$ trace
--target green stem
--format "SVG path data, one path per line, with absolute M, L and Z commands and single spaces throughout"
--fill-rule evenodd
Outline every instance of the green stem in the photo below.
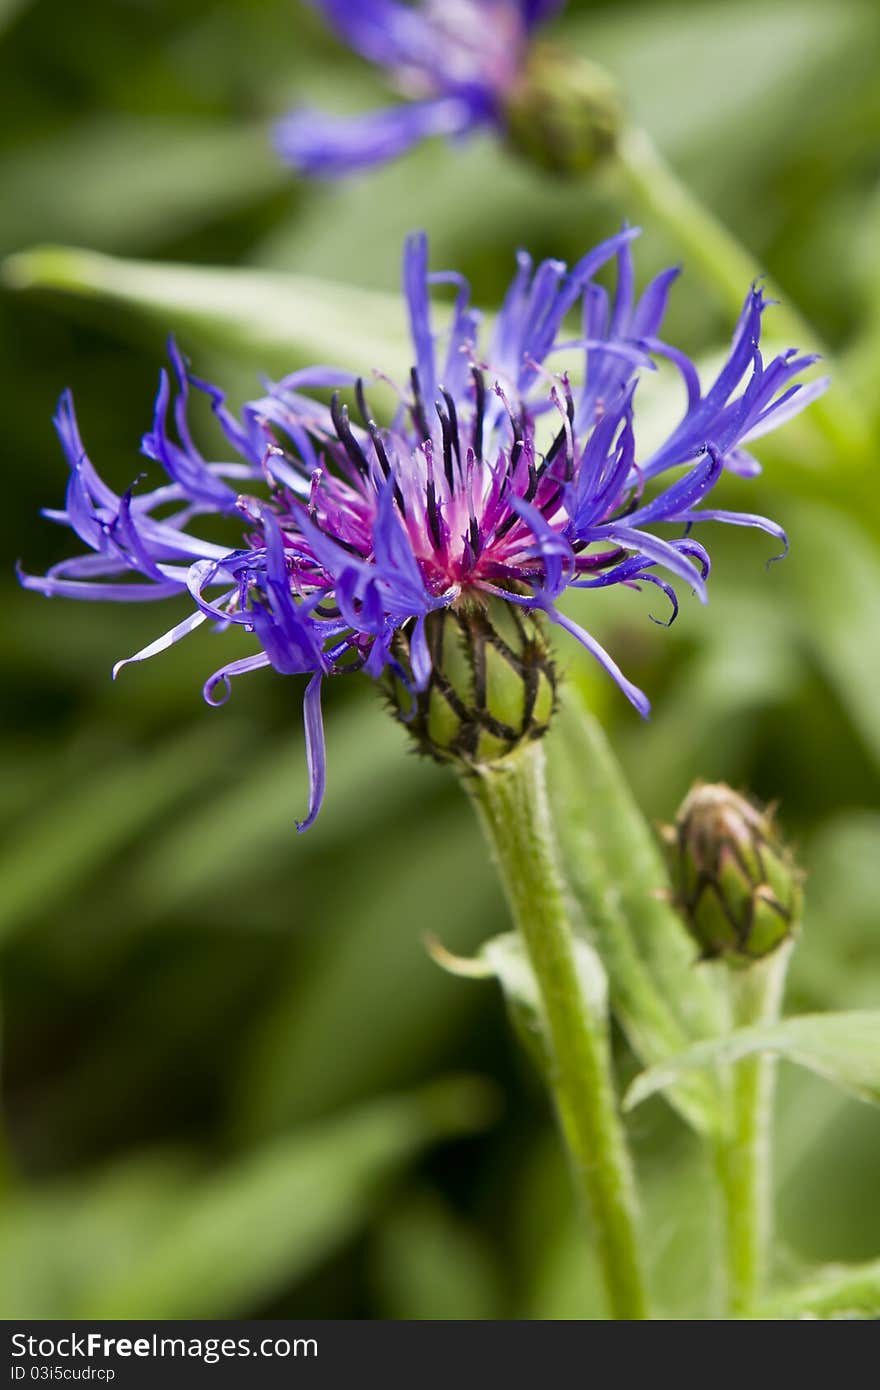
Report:
M 708 281 L 715 286 L 729 311 L 739 314 L 747 287 L 759 271 L 755 258 L 677 176 L 645 132 L 631 127 L 620 135 L 616 149 L 617 164 L 635 195 L 687 252 L 690 261 L 703 270 Z M 871 457 L 871 429 L 860 402 L 847 389 L 842 373 L 836 374 L 833 400 L 826 394 L 811 405 L 807 417 L 833 447 L 862 461 Z M 789 339 L 794 346 L 816 348 L 828 357 L 816 333 L 783 293 L 773 312 L 774 337 Z
M 607 1018 L 598 1015 L 585 997 L 576 968 L 569 903 L 555 848 L 546 789 L 543 748 L 537 743 L 525 747 L 496 766 L 484 767 L 465 780 L 491 845 L 517 929 L 521 935 L 538 984 L 548 1028 L 552 1062 L 549 1081 L 579 1191 L 586 1197 L 594 1220 L 611 1317 L 636 1321 L 649 1316 L 636 1228 L 636 1206 L 632 1173 L 618 1110 L 611 1073 Z
M 555 727 L 546 740 L 550 789 L 564 871 L 590 926 L 593 941 L 608 972 L 613 1012 L 638 1058 L 647 1066 L 684 1050 L 693 1040 L 722 1033 L 727 1025 L 726 1003 L 709 973 L 694 969 L 694 946 L 681 920 L 663 893 L 669 884 L 656 836 L 640 811 L 602 727 L 571 685 L 563 689 Z M 717 1128 L 717 1085 L 709 1073 L 685 1073 L 667 1095 L 698 1133 Z
M 733 1316 L 748 1313 L 762 1296 L 773 1232 L 773 1188 L 771 1139 L 776 1063 L 772 1057 L 756 1056 L 737 1062 L 730 1071 L 730 1125 L 717 1147 L 716 1160 L 724 1207 L 729 1307 Z M 778 1019 L 791 944 L 743 971 L 730 973 L 733 1027 L 737 1028 Z

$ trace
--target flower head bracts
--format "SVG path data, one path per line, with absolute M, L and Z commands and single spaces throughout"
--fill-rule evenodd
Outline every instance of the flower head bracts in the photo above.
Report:
M 396 88 L 411 99 L 405 103 L 359 117 L 335 117 L 307 109 L 294 110 L 278 123 L 275 145 L 284 158 L 303 173 L 321 177 L 334 177 L 394 158 L 429 136 L 458 136 L 483 126 L 502 127 L 504 102 L 515 86 L 525 65 L 531 31 L 561 7 L 565 0 L 421 0 L 415 7 L 396 0 L 312 0 L 342 40 L 368 61 L 386 70 Z
M 324 677 L 361 670 L 376 680 L 390 672 L 415 693 L 426 688 L 432 669 L 425 624 L 433 612 L 491 598 L 547 615 L 589 649 L 643 715 L 649 704 L 592 636 L 559 611 L 565 589 L 654 584 L 678 610 L 672 582 L 679 578 L 703 600 L 710 558 L 690 530 L 706 519 L 762 528 L 784 543 L 784 532 L 767 518 L 706 508 L 706 501 L 726 467 L 749 469 L 743 444 L 793 414 L 825 385 L 793 380 L 814 359 L 787 352 L 764 365 L 757 343 L 766 302 L 758 289 L 750 291 L 725 364 L 705 393 L 690 360 L 657 336 L 674 271 L 661 274 L 636 299 L 631 250 L 634 231 L 626 228 L 568 269 L 560 262 L 533 263 L 523 254 L 483 356 L 479 347 L 480 321 L 461 276 L 429 274 L 426 239 L 411 236 L 404 253 L 404 293 L 411 326 L 414 366 L 392 422 L 383 429 L 372 418 L 363 381 L 342 370 L 323 367 L 293 373 L 233 416 L 220 390 L 190 375 L 172 343 L 171 374 L 161 373 L 154 420 L 141 448 L 167 475 L 152 491 L 138 484 L 119 497 L 99 476 L 82 445 L 69 392 L 62 396 L 55 423 L 71 471 L 65 507 L 47 515 L 73 529 L 91 552 L 21 581 L 44 594 L 128 602 L 188 594 L 194 611 L 128 661 L 153 657 L 207 621 L 239 625 L 256 638 L 260 650 L 221 668 L 205 683 L 206 700 L 221 704 L 232 677 L 262 667 L 309 676 L 305 707 L 311 786 L 308 826 L 317 814 L 325 780 L 319 692 Z M 649 458 L 640 458 L 637 441 L 637 379 L 657 355 L 672 360 L 684 380 L 687 403 L 681 422 Z M 189 432 L 187 409 L 191 387 L 206 396 L 235 461 L 205 459 Z M 429 301 L 434 283 L 452 284 L 456 297 L 445 334 L 437 331 Z M 230 547 L 202 539 L 199 521 L 220 516 L 231 524 Z M 577 384 L 553 368 L 561 347 L 581 361 Z M 594 278 L 612 260 L 618 267 L 613 298 Z M 401 668 L 396 635 L 407 635 L 408 669 Z M 329 406 L 313 394 L 322 388 L 333 392 Z

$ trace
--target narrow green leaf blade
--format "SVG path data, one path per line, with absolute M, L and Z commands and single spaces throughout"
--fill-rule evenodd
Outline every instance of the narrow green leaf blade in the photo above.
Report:
M 749 1314 L 750 1320 L 845 1319 L 875 1319 L 880 1317 L 880 1260 L 856 1266 L 831 1266 L 817 1272 L 812 1279 L 794 1288 L 784 1290 Z
M 0 170 L 4 191 L 3 249 L 12 250 L 27 244 L 37 235 L 61 241 L 83 241 L 92 247 L 139 253 L 257 201 L 283 188 L 287 177 L 260 124 L 241 126 L 225 119 L 158 114 L 132 116 L 117 111 L 110 115 L 87 116 L 47 135 L 21 142 L 0 159 Z
M 572 691 L 568 691 L 556 731 L 548 737 L 550 796 L 567 874 L 609 978 L 612 1006 L 637 1054 L 649 1064 L 683 1050 L 692 1039 L 718 1033 L 725 1026 L 721 1000 L 706 977 L 695 966 L 695 952 L 677 916 L 661 896 L 667 880 L 656 840 L 634 801 L 600 726 Z M 682 1078 L 669 1095 L 685 1119 L 701 1132 L 715 1128 L 719 1118 L 717 1097 L 711 1081 L 703 1077 Z
M 880 764 L 880 705 L 876 693 L 880 683 L 880 643 L 877 639 L 877 614 L 880 601 L 880 560 L 876 546 L 862 524 L 825 506 L 802 502 L 794 510 L 788 505 L 790 535 L 796 551 L 816 558 L 794 565 L 786 578 L 793 588 L 795 601 L 794 614 L 801 627 L 802 639 L 831 685 L 876 764 Z M 835 582 L 829 585 L 820 561 L 828 553 L 835 556 Z
M 683 1072 L 735 1062 L 763 1051 L 797 1064 L 821 1076 L 852 1096 L 869 1103 L 880 1104 L 880 1010 L 795 1016 L 775 1024 L 738 1030 L 723 1037 L 701 1043 L 643 1073 L 634 1081 L 625 1098 L 625 1108 L 631 1109 L 650 1096 L 675 1083 Z
M 640 957 L 687 1034 L 697 1038 L 722 1030 L 725 1020 L 721 999 L 705 974 L 695 968 L 695 950 L 680 920 L 663 895 L 669 884 L 658 840 L 635 801 L 601 727 L 572 691 L 567 693 L 564 715 L 565 756 L 571 775 L 559 804 L 559 829 L 566 837 L 570 860 L 577 858 L 581 833 L 592 842 L 586 849 L 595 855 L 618 902 Z
M 305 277 L 248 269 L 225 269 L 124 259 L 63 246 L 43 246 L 14 255 L 3 264 L 3 279 L 11 289 L 56 291 L 128 311 L 160 326 L 164 332 L 193 332 L 203 342 L 269 371 L 285 372 L 307 360 L 334 365 L 366 374 L 376 365 L 389 375 L 405 378 L 410 361 L 403 300 L 398 296 Z

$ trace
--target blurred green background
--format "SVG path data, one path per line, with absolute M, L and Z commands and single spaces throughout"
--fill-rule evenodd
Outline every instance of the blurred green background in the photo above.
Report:
M 225 640 L 205 633 L 111 684 L 110 667 L 175 621 L 176 608 L 51 603 L 14 586 L 13 560 L 35 571 L 70 552 L 72 541 L 37 514 L 62 498 L 66 471 L 50 422 L 60 389 L 74 388 L 85 441 L 98 465 L 121 488 L 136 474 L 167 330 L 175 330 L 199 371 L 244 400 L 300 334 L 304 359 L 322 330 L 310 313 L 285 325 L 245 292 L 237 337 L 204 331 L 184 312 L 156 317 L 101 299 L 22 289 L 21 262 L 0 302 L 5 477 L 2 646 L 4 720 L 0 919 L 5 1111 L 0 1218 L 0 1314 L 6 1317 L 596 1317 L 601 1306 L 543 1097 L 509 1035 L 495 986 L 450 979 L 429 962 L 419 938 L 427 928 L 464 954 L 505 925 L 505 912 L 473 820 L 450 776 L 413 758 L 367 682 L 332 682 L 327 699 L 329 782 L 326 806 L 312 833 L 296 836 L 306 788 L 298 682 L 266 672 L 242 681 L 222 712 L 201 703 L 201 682 L 230 652 Z M 641 278 L 683 250 L 634 204 L 614 172 L 568 187 L 527 171 L 489 140 L 425 147 L 398 164 L 344 185 L 301 187 L 273 160 L 266 123 L 304 98 L 353 111 L 387 98 L 377 75 L 342 50 L 295 0 L 4 0 L 0 5 L 0 249 L 7 255 L 49 241 L 152 260 L 255 267 L 394 291 L 403 233 L 425 225 L 435 265 L 464 269 L 481 304 L 497 305 L 518 247 L 572 259 L 626 217 L 642 221 Z M 770 544 L 756 533 L 714 534 L 710 607 L 686 599 L 671 632 L 651 625 L 652 595 L 593 596 L 573 606 L 653 698 L 655 717 L 644 727 L 612 685 L 569 645 L 561 658 L 606 724 L 648 815 L 669 818 L 693 778 L 724 779 L 782 803 L 781 817 L 809 872 L 807 921 L 789 992 L 793 1008 L 880 1005 L 880 639 L 880 517 L 872 452 L 836 453 L 796 424 L 763 449 L 764 478 L 725 484 L 727 504 L 770 513 L 790 530 L 791 558 L 765 571 Z M 557 32 L 617 73 L 631 109 L 677 168 L 818 327 L 859 409 L 876 420 L 880 346 L 880 14 L 870 0 L 653 3 L 572 4 Z M 865 1259 L 880 1251 L 880 1117 L 811 1078 L 784 1073 L 780 1099 L 778 1176 L 784 1274 L 827 1259 Z M 711 1312 L 715 1258 L 706 1174 L 694 1141 L 660 1099 L 635 1112 L 631 1130 L 646 1196 L 654 1273 L 670 1317 Z M 720 350 L 732 319 L 696 273 L 686 273 L 674 297 L 669 335 L 700 357 Z M 352 349 L 376 362 L 363 300 L 351 294 Z M 637 1068 L 619 1042 L 624 1075 Z

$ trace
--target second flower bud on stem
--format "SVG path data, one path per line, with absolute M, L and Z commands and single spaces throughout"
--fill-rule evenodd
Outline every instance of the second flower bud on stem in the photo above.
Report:
M 802 903 L 802 877 L 774 822 L 772 813 L 723 785 L 696 784 L 682 804 L 675 825 L 664 829 L 673 887 L 672 899 L 705 960 L 715 960 L 725 973 L 733 1029 L 773 1022 L 780 1014 L 788 958 L 799 926 Z M 747 1056 L 730 1067 L 725 1075 L 727 1124 L 716 1145 L 716 1168 L 723 1201 L 729 1307 L 733 1314 L 748 1315 L 762 1295 L 772 1247 L 772 1114 L 776 1063 L 770 1056 Z
M 672 876 L 673 900 L 705 960 L 722 957 L 731 965 L 744 967 L 775 952 L 797 929 L 802 904 L 801 876 L 787 847 L 782 843 L 770 810 L 763 809 L 723 784 L 696 784 L 683 803 L 675 824 L 662 829 Z

